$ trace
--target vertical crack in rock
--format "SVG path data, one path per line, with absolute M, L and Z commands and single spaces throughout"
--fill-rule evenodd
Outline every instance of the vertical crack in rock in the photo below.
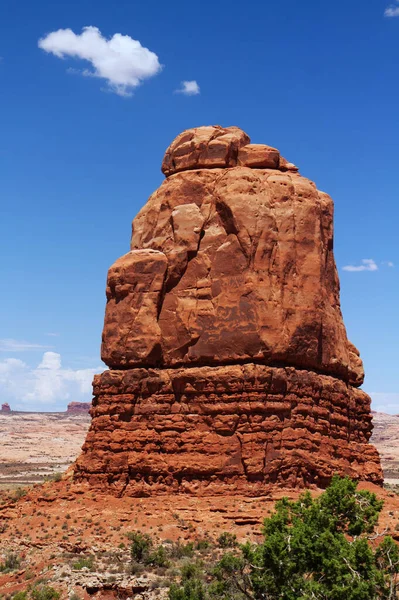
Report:
M 262 144 L 251 144 L 248 136 L 237 127 L 199 127 L 180 134 L 167 150 L 161 167 L 167 178 L 133 220 L 131 252 L 117 260 L 109 272 L 101 357 L 111 369 L 95 377 L 91 428 L 74 469 L 74 481 L 88 481 L 92 487 L 120 495 L 140 496 L 152 494 L 186 493 L 203 495 L 239 493 L 256 496 L 270 492 L 270 487 L 326 486 L 334 473 L 382 484 L 382 473 L 378 453 L 368 442 L 371 434 L 370 399 L 360 388 L 364 374 L 358 351 L 347 339 L 339 301 L 339 281 L 333 257 L 332 201 L 273 148 Z
M 248 480 L 248 474 L 247 467 L 243 453 L 243 445 L 242 434 L 238 433 L 237 434 L 237 438 L 239 442 L 240 448 L 240 456 L 242 468 L 245 476 Z
M 319 329 L 318 342 L 318 348 L 317 350 L 319 363 L 322 364 L 323 354 L 323 322 L 321 322 L 320 325 Z

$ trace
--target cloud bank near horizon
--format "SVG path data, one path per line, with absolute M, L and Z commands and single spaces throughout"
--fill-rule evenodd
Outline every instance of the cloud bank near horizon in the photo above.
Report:
M 388 414 L 399 414 L 399 393 L 370 392 L 367 392 L 372 399 L 372 403 L 371 408 L 378 412 L 382 412 Z
M 40 406 L 42 410 L 71 401 L 90 401 L 92 394 L 91 384 L 94 374 L 103 371 L 103 367 L 80 369 L 63 368 L 60 354 L 52 351 L 45 351 L 37 367 L 31 367 L 19 358 L 6 358 L 0 361 L 0 391 L 2 399 L 9 402 L 14 409 L 26 410 L 33 406 Z

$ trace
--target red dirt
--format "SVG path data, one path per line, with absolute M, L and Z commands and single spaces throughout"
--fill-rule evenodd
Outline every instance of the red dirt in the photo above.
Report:
M 209 537 L 215 539 L 224 531 L 234 532 L 240 541 L 247 539 L 260 540 L 260 531 L 263 519 L 272 512 L 275 500 L 284 496 L 296 499 L 300 491 L 281 489 L 266 497 L 250 498 L 242 496 L 216 497 L 193 497 L 186 494 L 146 498 L 114 497 L 91 490 L 87 485 L 78 485 L 63 481 L 34 487 L 25 497 L 16 502 L 9 502 L 0 507 L 0 527 L 3 553 L 10 551 L 16 552 L 22 559 L 21 570 L 0 576 L 0 592 L 9 594 L 16 591 L 26 589 L 27 585 L 40 578 L 48 579 L 49 584 L 62 592 L 62 598 L 67 598 L 72 589 L 82 598 L 115 598 L 114 592 L 103 590 L 90 595 L 83 587 L 93 574 L 78 571 L 63 577 L 63 572 L 73 560 L 78 560 L 81 555 L 121 552 L 121 561 L 127 562 L 130 558 L 127 550 L 118 550 L 121 543 L 128 544 L 125 533 L 137 530 L 148 533 L 158 542 L 169 540 L 188 542 Z M 379 532 L 388 533 L 399 541 L 399 495 L 371 484 L 362 482 L 358 488 L 371 490 L 385 501 L 378 528 Z M 146 598 L 158 597 L 149 592 Z M 34 576 L 26 580 L 30 572 Z

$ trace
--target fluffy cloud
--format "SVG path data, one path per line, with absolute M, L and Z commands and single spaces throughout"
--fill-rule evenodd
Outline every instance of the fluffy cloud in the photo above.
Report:
M 384 14 L 384 16 L 389 17 L 399 17 L 399 4 L 398 6 L 399 0 L 397 0 L 397 3 L 392 5 L 391 5 L 385 9 Z
M 91 64 L 92 70 L 85 69 L 81 72 L 83 75 L 105 79 L 110 90 L 121 96 L 132 96 L 132 90 L 141 84 L 144 80 L 157 74 L 162 68 L 157 55 L 129 36 L 116 33 L 109 39 L 105 38 L 97 27 L 89 26 L 83 28 L 82 34 L 76 34 L 70 29 L 60 29 L 51 33 L 39 40 L 38 44 L 41 49 L 60 58 L 70 57 L 87 61 Z
M 377 265 L 373 259 L 362 259 L 361 263 L 363 264 L 357 266 L 353 265 L 347 265 L 343 267 L 343 270 L 351 272 L 371 271 L 375 271 L 379 269 Z
M 188 96 L 201 94 L 200 93 L 200 88 L 198 84 L 195 80 L 191 80 L 193 81 L 182 81 L 181 83 L 181 87 L 176 90 L 175 89 L 175 93 L 180 93 Z
M 91 397 L 91 385 L 94 374 L 102 371 L 103 367 L 75 370 L 62 367 L 60 354 L 49 351 L 44 353 L 41 362 L 35 367 L 29 367 L 24 361 L 14 358 L 7 358 L 0 362 L 0 397 L 10 402 L 16 409 L 20 408 L 24 409 L 41 407 L 43 409 L 47 405 L 61 404 L 71 400 L 82 400 L 89 401 Z
M 27 351 L 45 349 L 49 347 L 38 344 L 8 338 L 6 339 L 0 339 L 0 352 L 22 352 Z

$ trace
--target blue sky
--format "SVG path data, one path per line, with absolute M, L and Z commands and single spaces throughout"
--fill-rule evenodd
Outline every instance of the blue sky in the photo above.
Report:
M 399 124 L 397 119 L 399 35 L 399 3 L 380 0 L 338 0 L 334 3 L 258 0 L 189 2 L 77 0 L 2 0 L 0 7 L 0 193 L 1 197 L 0 250 L 2 258 L 0 332 L 0 399 L 19 409 L 62 410 L 69 400 L 89 400 L 92 373 L 101 369 L 99 350 L 105 302 L 105 278 L 109 264 L 128 250 L 131 220 L 163 178 L 159 168 L 165 148 L 185 128 L 206 124 L 240 125 L 254 141 L 275 146 L 335 200 L 335 253 L 341 280 L 342 307 L 350 339 L 360 348 L 367 374 L 364 389 L 374 396 L 374 408 L 399 414 L 398 349 L 398 188 L 397 179 Z M 109 60 L 110 39 L 120 47 L 121 62 Z M 89 40 L 80 38 L 83 27 L 92 27 Z M 136 39 L 135 60 L 131 62 L 132 41 Z M 364 270 L 343 270 L 347 266 L 363 266 Z

